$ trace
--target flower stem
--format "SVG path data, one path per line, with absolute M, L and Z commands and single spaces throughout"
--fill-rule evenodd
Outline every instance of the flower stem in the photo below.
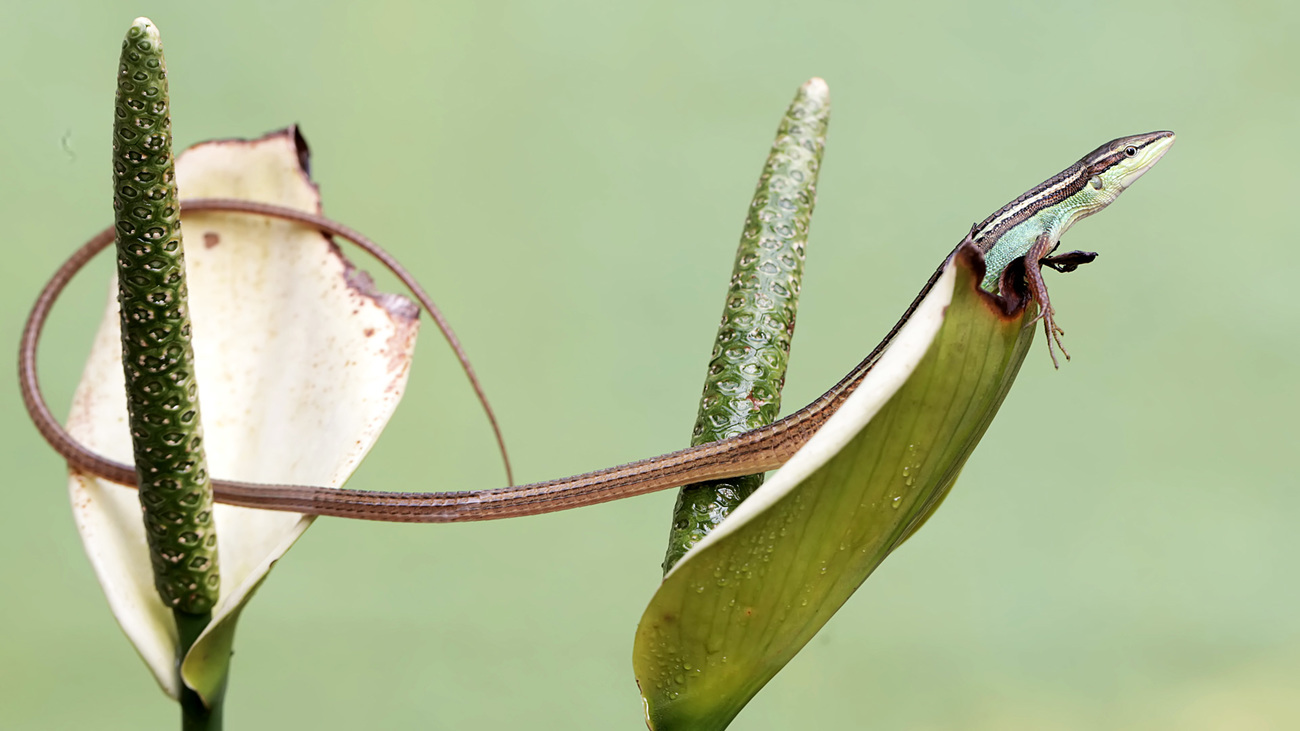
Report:
M 182 714 L 182 731 L 220 731 L 222 727 L 225 686 L 224 682 L 218 690 L 213 693 L 207 705 L 201 696 L 182 681 L 179 702 Z M 177 670 L 179 675 L 180 665 L 199 636 L 211 621 L 211 613 L 192 614 L 176 610 L 173 613 L 179 632 L 179 641 L 177 659 Z

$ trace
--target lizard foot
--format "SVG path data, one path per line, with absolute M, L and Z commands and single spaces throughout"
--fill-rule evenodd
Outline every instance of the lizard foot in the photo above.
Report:
M 1049 353 L 1055 368 L 1059 369 L 1059 362 L 1052 347 L 1054 342 L 1068 361 L 1071 357 L 1061 341 L 1064 331 L 1056 322 L 1055 315 L 1042 274 L 1040 264 L 1049 262 L 1046 256 L 1052 243 L 1049 237 L 1044 233 L 1026 256 L 1026 278 L 1031 294 L 1039 304 L 1040 312 L 1028 325 L 1032 327 L 1040 318 L 1043 322 Z M 1062 255 L 1057 259 L 1067 259 L 1066 266 L 1076 267 L 1081 263 L 1086 263 L 1093 259 L 1086 256 L 1087 252 L 1072 252 Z M 1075 254 L 1084 254 L 1081 258 Z

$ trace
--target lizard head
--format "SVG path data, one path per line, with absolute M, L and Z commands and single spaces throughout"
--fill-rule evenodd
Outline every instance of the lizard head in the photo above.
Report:
M 1149 133 L 1118 138 L 1104 144 L 1085 157 L 1083 162 L 1088 171 L 1089 187 L 1112 200 L 1139 178 L 1163 157 L 1175 140 L 1175 134 L 1170 131 L 1158 131 Z

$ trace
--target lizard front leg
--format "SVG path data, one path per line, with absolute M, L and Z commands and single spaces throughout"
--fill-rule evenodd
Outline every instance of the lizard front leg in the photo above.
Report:
M 1061 341 L 1064 332 L 1055 321 L 1055 315 L 1041 271 L 1041 265 L 1056 244 L 1047 233 L 1042 233 L 1025 256 L 1025 269 L 1027 282 L 1032 296 L 1039 302 L 1040 312 L 1035 321 L 1042 318 L 1050 356 L 1055 367 L 1059 369 L 1059 363 L 1053 350 L 1053 341 L 1069 361 L 1070 357 Z
M 1041 259 L 1040 263 L 1050 267 L 1059 272 L 1064 273 L 1072 272 L 1081 265 L 1093 262 L 1099 254 L 1095 252 L 1090 252 L 1075 250 L 1059 254 L 1055 254 Z

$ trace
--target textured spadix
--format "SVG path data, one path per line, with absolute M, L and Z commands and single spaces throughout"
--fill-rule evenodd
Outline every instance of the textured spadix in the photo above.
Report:
M 418 327 L 416 306 L 400 296 L 374 293 L 369 278 L 356 270 L 321 233 L 297 224 L 237 214 L 203 213 L 184 217 L 195 357 L 210 470 L 214 477 L 261 482 L 339 486 L 348 478 L 380 433 L 403 393 Z M 176 627 L 155 590 L 136 491 L 73 472 L 69 482 L 74 514 L 87 552 L 119 623 L 169 696 L 178 696 L 175 671 Z M 272 566 L 312 521 L 306 516 L 217 505 L 215 517 L 222 565 L 221 589 L 212 622 L 186 658 L 181 670 L 186 683 L 206 697 L 221 684 L 238 614 Z M 177 159 L 177 181 L 183 197 L 240 197 L 319 213 L 321 197 L 306 172 L 307 147 L 294 128 L 251 141 L 233 140 L 204 143 L 188 150 Z M 130 462 L 132 453 L 123 383 L 115 284 L 67 421 L 69 430 L 87 446 L 116 460 Z

